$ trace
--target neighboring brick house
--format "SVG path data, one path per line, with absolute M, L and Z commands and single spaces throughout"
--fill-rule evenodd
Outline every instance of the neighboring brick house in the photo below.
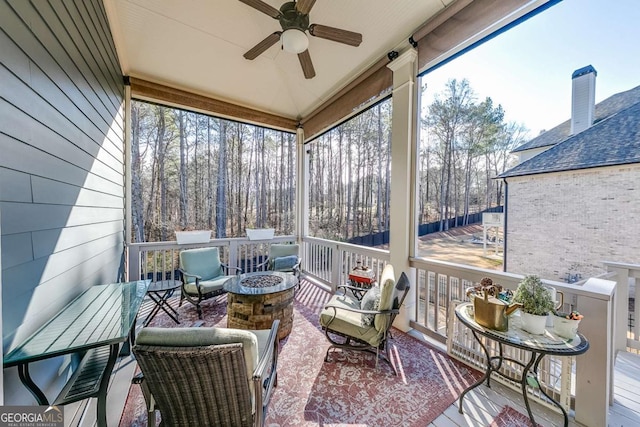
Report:
M 640 263 L 640 86 L 625 92 L 616 94 L 596 105 L 593 104 L 596 71 L 590 66 L 576 71 L 573 75 L 572 118 L 514 150 L 522 162 L 499 176 L 506 182 L 505 257 L 505 271 L 523 274 L 536 274 L 547 279 L 572 281 L 597 275 L 605 271 L 602 261 L 612 260 L 620 262 Z

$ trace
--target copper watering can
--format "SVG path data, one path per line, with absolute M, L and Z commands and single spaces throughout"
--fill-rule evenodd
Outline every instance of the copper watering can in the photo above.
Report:
M 518 303 L 509 304 L 502 300 L 491 295 L 493 293 L 488 289 L 479 290 L 470 286 L 467 290 L 467 296 L 472 299 L 474 308 L 474 320 L 480 325 L 492 329 L 500 331 L 508 331 L 508 316 L 512 314 L 517 309 L 522 307 L 522 304 Z

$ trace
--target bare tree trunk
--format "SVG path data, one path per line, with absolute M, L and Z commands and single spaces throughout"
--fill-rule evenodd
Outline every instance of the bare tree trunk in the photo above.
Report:
M 168 241 L 168 223 L 167 200 L 167 191 L 168 183 L 165 176 L 165 168 L 166 148 L 170 141 L 164 141 L 165 137 L 166 124 L 165 119 L 165 107 L 160 107 L 161 113 L 159 118 L 158 135 L 160 150 L 158 157 L 158 178 L 160 190 L 160 241 Z
M 216 205 L 215 238 L 222 238 L 226 237 L 227 216 L 227 199 L 226 201 L 228 172 L 227 165 L 227 123 L 224 119 L 219 119 L 219 138 L 218 165 L 216 185 Z
M 187 212 L 188 206 L 187 183 L 187 154 L 186 129 L 185 118 L 186 114 L 181 110 L 177 110 L 179 130 L 179 135 L 180 147 L 179 145 L 180 159 L 179 173 L 180 179 L 180 207 L 179 212 L 180 226 L 183 230 L 187 228 Z
M 131 141 L 132 147 L 131 159 L 132 165 L 132 190 L 131 194 L 132 200 L 132 211 L 133 241 L 139 243 L 145 241 L 144 232 L 143 201 L 141 178 L 142 174 L 140 158 L 140 132 L 141 128 L 140 119 L 140 109 L 138 105 L 134 104 L 131 109 L 132 117 L 132 137 Z
M 211 135 L 211 118 L 207 116 L 207 228 L 211 230 L 213 227 L 213 182 L 213 165 L 212 158 Z

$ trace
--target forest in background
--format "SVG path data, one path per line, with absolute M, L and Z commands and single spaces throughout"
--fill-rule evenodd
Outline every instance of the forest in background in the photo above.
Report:
M 132 107 L 132 207 L 134 242 L 175 240 L 175 230 L 211 229 L 215 238 L 244 236 L 246 228 L 274 227 L 277 234 L 293 234 L 295 227 L 295 189 L 299 182 L 296 176 L 296 135 L 146 102 L 134 101 Z M 419 223 L 439 221 L 443 230 L 449 226 L 445 219 L 461 216 L 463 226 L 467 215 L 502 203 L 504 197 L 501 181 L 492 179 L 509 167 L 509 152 L 524 141 L 526 130 L 522 125 L 505 122 L 503 109 L 489 98 L 478 101 L 467 80 L 450 80 L 420 116 L 419 173 Z M 340 241 L 389 230 L 391 155 L 391 98 L 380 102 L 310 142 L 305 147 L 309 164 L 309 235 Z
M 284 132 L 136 100 L 132 104 L 132 218 L 133 240 L 137 242 L 164 241 L 175 240 L 175 230 L 211 229 L 215 238 L 244 236 L 246 228 L 274 227 L 278 234 L 293 234 L 295 226 L 296 134 Z

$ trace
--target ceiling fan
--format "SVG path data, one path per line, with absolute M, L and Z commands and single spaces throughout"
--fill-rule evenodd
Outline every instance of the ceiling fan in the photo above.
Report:
M 334 41 L 356 47 L 362 42 L 362 34 L 318 24 L 309 24 L 309 13 L 316 0 L 306 0 L 290 1 L 283 4 L 279 10 L 260 0 L 239 0 L 247 5 L 278 20 L 283 30 L 272 33 L 243 55 L 247 60 L 253 60 L 277 42 L 282 39 L 282 47 L 285 51 L 297 54 L 306 80 L 315 77 L 315 70 L 308 49 L 308 40 L 306 31 L 313 36 Z

